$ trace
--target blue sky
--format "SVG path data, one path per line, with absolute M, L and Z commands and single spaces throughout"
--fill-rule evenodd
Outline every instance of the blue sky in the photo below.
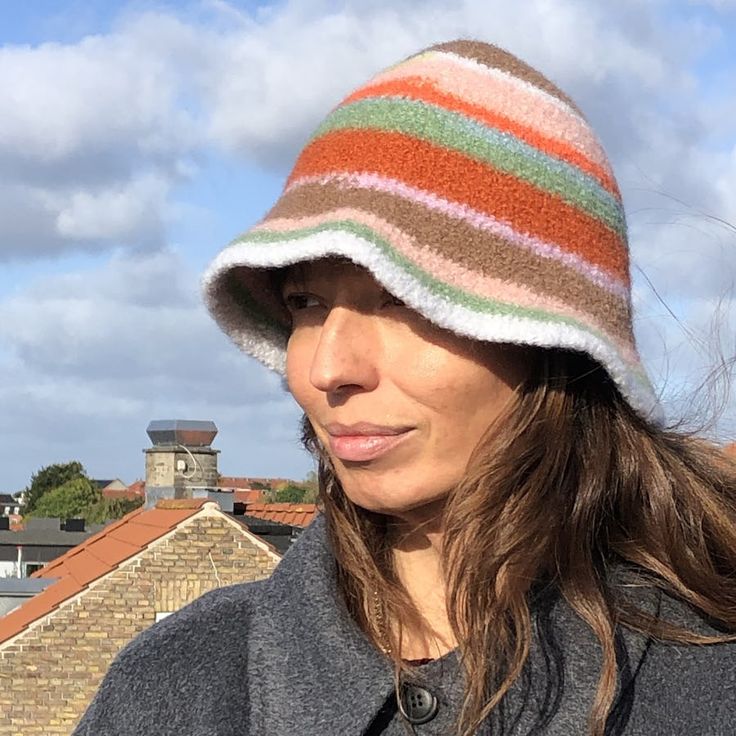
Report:
M 724 224 L 736 221 L 736 2 L 528 0 L 522 16 L 502 0 L 248 3 L 219 0 L 162 3 L 39 0 L 0 4 L 0 244 L 0 442 L 4 463 L 0 491 L 18 491 L 43 464 L 80 459 L 94 477 L 142 478 L 146 425 L 154 418 L 212 419 L 219 427 L 220 470 L 226 474 L 303 477 L 312 465 L 297 443 L 298 412 L 277 378 L 232 347 L 205 313 L 198 296 L 199 274 L 218 249 L 264 214 L 279 192 L 292 160 L 318 120 L 346 91 L 383 67 L 432 42 L 470 35 L 503 45 L 543 70 L 576 98 L 600 134 L 612 158 L 626 201 L 631 233 L 637 334 L 641 352 L 670 417 L 708 418 L 714 402 L 691 405 L 694 390 L 713 368 L 718 341 L 725 355 L 735 354 L 736 231 Z M 721 439 L 736 437 L 736 402 L 732 396 L 709 434 Z

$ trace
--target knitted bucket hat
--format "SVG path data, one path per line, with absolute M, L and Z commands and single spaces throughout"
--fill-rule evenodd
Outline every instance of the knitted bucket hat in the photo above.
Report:
M 574 102 L 543 75 L 501 48 L 479 42 L 461 40 L 432 46 L 379 73 L 330 112 L 301 151 L 280 198 L 264 218 L 217 255 L 203 276 L 204 299 L 213 317 L 237 345 L 275 371 L 284 372 L 289 319 L 271 285 L 269 270 L 297 262 L 339 255 L 367 268 L 388 291 L 443 329 L 480 340 L 562 348 L 585 352 L 605 368 L 631 405 L 644 416 L 659 419 L 657 400 L 637 353 L 632 327 L 627 231 L 621 196 L 608 160 L 597 137 Z

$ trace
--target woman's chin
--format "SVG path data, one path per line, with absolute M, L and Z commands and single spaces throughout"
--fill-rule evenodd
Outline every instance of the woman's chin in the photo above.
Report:
M 367 492 L 352 491 L 343 487 L 344 491 L 349 499 L 356 505 L 368 511 L 384 515 L 402 518 L 410 518 L 436 512 L 443 504 L 448 494 L 444 492 L 429 495 L 425 493 L 397 493 L 388 491 L 384 494 L 375 491 Z

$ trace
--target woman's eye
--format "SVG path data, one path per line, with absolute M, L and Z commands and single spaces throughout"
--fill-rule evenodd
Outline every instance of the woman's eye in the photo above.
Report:
M 285 296 L 285 302 L 288 310 L 297 311 L 320 305 L 319 299 L 311 294 L 299 293 L 295 293 Z

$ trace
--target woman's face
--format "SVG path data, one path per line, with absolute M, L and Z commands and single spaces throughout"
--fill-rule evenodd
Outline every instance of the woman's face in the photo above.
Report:
M 330 456 L 344 491 L 353 502 L 365 509 L 401 517 L 444 498 L 464 474 L 470 455 L 483 434 L 508 401 L 525 375 L 520 349 L 462 338 L 435 326 L 388 294 L 366 270 L 347 262 L 326 259 L 302 264 L 288 273 L 282 293 L 293 322 L 287 353 L 287 379 L 291 392 L 308 417 L 318 437 Z

